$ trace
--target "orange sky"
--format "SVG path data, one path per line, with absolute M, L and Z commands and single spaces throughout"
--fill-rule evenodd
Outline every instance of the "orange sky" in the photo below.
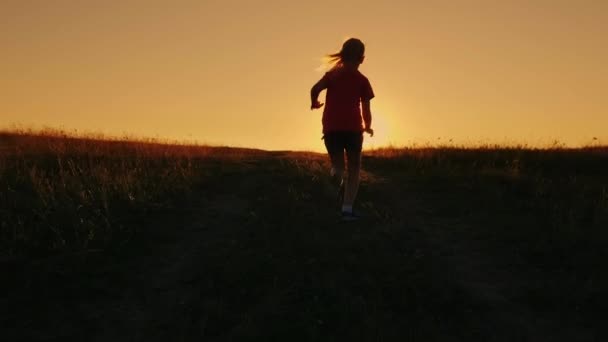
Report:
M 367 44 L 366 60 L 361 69 L 369 78 L 376 93 L 372 106 L 377 137 L 365 140 L 366 147 L 375 147 L 391 142 L 396 145 L 453 140 L 458 143 L 496 142 L 544 144 L 556 139 L 574 146 L 591 142 L 593 136 L 608 144 L 608 43 L 608 1 L 517 1 L 432 1 L 244 1 L 225 0 L 175 1 L 37 1 L 4 0 L 0 5 L 0 128 L 15 124 L 62 127 L 113 134 L 129 134 L 196 140 L 200 142 L 275 149 L 322 149 L 320 111 L 309 111 L 309 88 L 323 74 L 318 69 L 322 55 L 337 51 L 345 37 L 359 37 Z

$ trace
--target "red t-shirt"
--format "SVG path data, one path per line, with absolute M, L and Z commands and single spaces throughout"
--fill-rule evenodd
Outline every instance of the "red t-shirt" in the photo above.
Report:
M 323 133 L 338 131 L 363 131 L 363 122 L 360 105 L 362 100 L 371 100 L 374 96 L 372 88 L 368 79 L 356 69 L 339 68 L 328 72 L 323 76 L 322 80 L 326 82 L 327 88 L 326 98 L 322 121 L 323 127 Z

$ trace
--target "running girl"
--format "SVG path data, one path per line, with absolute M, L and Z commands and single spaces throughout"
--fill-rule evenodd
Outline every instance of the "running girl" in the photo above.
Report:
M 323 137 L 332 165 L 331 175 L 345 184 L 342 211 L 342 218 L 346 221 L 354 220 L 358 218 L 353 212 L 353 206 L 359 186 L 363 131 L 373 136 L 374 132 L 371 127 L 372 119 L 370 107 L 370 100 L 375 97 L 369 81 L 358 69 L 365 57 L 365 46 L 359 39 L 351 38 L 344 43 L 340 52 L 328 56 L 335 65 L 311 88 L 311 109 L 320 109 L 323 105 L 318 99 L 320 92 L 327 89 L 325 106 L 322 119 L 323 131 Z M 346 151 L 348 176 L 343 180 L 345 166 L 344 157 Z

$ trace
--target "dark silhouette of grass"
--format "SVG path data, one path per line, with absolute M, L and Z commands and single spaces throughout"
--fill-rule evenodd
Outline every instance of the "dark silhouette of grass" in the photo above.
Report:
M 190 189 L 201 177 L 201 165 L 205 160 L 238 158 L 245 153 L 255 155 L 254 150 L 218 148 L 169 144 L 151 140 L 110 141 L 71 136 L 59 131 L 50 131 L 39 134 L 28 132 L 6 133 L 0 135 L 0 209 L 2 213 L 0 221 L 1 259 L 69 252 L 80 252 L 90 249 L 104 248 L 127 241 L 136 233 L 135 227 L 128 221 L 143 217 L 150 211 L 170 208 L 190 193 Z
M 383 149 L 365 152 L 361 193 L 357 205 L 365 219 L 357 223 L 339 224 L 335 192 L 330 185 L 326 155 L 311 153 L 279 152 L 172 144 L 150 141 L 113 141 L 66 136 L 59 132 L 0 134 L 0 240 L 3 280 L 0 290 L 1 339 L 46 340 L 65 338 L 88 340 L 255 340 L 326 341 L 562 340 L 594 341 L 606 336 L 602 326 L 608 304 L 607 250 L 608 204 L 608 147 L 576 149 L 556 148 L 538 149 L 492 146 L 466 149 L 456 147 Z

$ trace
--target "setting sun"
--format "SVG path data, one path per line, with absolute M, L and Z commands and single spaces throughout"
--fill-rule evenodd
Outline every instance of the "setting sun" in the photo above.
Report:
M 374 137 L 366 137 L 365 148 L 375 148 L 389 145 L 394 144 L 394 133 L 391 129 L 392 125 L 390 119 L 390 118 L 385 111 L 376 109 L 374 112 L 373 121 Z

